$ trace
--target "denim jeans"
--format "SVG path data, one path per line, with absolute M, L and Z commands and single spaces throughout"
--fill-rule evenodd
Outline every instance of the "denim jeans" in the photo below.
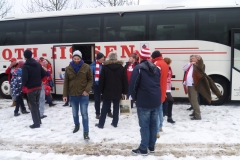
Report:
M 52 103 L 52 99 L 50 95 L 50 94 L 46 95 L 45 96 L 47 103 L 51 104 Z
M 17 96 L 16 97 L 16 106 L 14 112 L 14 113 L 18 113 L 19 111 L 19 107 L 21 107 L 22 112 L 25 111 L 26 111 L 26 109 L 24 105 L 23 99 L 21 95 Z
M 161 105 L 159 107 L 159 117 L 158 115 L 159 124 L 158 133 L 161 128 L 162 130 L 163 123 L 163 119 L 164 121 L 163 116 L 163 107 L 162 109 L 163 103 L 161 103 Z
M 32 118 L 34 125 L 40 125 L 41 123 L 39 108 L 39 102 L 40 94 L 41 90 L 34 90 L 34 91 L 27 93 L 28 98 L 31 109 L 31 112 Z
M 137 113 L 139 121 L 140 130 L 141 138 L 141 143 L 139 148 L 143 150 L 145 150 L 149 147 L 154 147 L 156 142 L 156 134 L 158 133 L 157 128 L 158 130 L 158 121 L 159 111 L 159 107 L 153 108 L 139 108 L 138 106 L 137 111 Z
M 73 116 L 74 124 L 79 126 L 80 125 L 79 118 L 79 107 L 80 105 L 80 110 L 82 118 L 82 121 L 84 132 L 89 132 L 89 127 L 88 122 L 89 124 L 88 115 L 88 108 L 89 100 L 89 96 L 85 96 L 82 95 L 78 96 L 69 96 L 70 102 L 71 107 L 72 105 L 72 112 Z
M 43 84 L 42 83 L 42 88 L 40 93 L 39 104 L 40 117 L 42 117 L 44 115 L 44 111 L 45 99 L 45 89 Z
M 163 104 L 163 115 L 168 115 L 168 101 L 166 99 Z
M 120 99 L 103 99 L 103 105 L 101 111 L 101 115 L 99 120 L 99 124 L 97 124 L 101 127 L 104 127 L 105 122 L 107 113 L 108 113 L 109 109 L 111 106 L 111 102 L 113 102 L 113 117 L 112 124 L 115 126 L 117 126 L 119 118 L 119 109 Z

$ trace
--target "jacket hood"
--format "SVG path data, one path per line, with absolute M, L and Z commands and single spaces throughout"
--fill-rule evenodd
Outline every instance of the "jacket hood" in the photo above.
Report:
M 163 60 L 163 57 L 161 56 L 156 58 L 155 58 L 151 61 L 154 63 L 159 60 Z
M 146 70 L 147 71 L 149 75 L 153 75 L 157 74 L 158 69 L 156 65 L 155 65 L 151 62 L 147 60 L 142 60 L 144 61 L 141 61 L 140 65 L 139 63 L 140 68 Z
M 35 66 L 40 65 L 37 61 L 32 58 L 29 59 L 28 58 L 24 64 L 25 65 L 32 66 L 33 67 L 37 67 Z
M 113 70 L 116 70 L 120 68 L 121 66 L 122 68 L 123 62 L 122 61 L 114 60 L 108 60 L 106 61 L 102 64 L 105 64 L 103 65 Z

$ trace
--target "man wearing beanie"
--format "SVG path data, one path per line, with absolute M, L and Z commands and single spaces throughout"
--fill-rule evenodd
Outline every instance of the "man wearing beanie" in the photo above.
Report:
M 46 73 L 39 63 L 35 60 L 32 58 L 32 54 L 31 50 L 25 50 L 24 52 L 24 56 L 26 60 L 22 68 L 22 85 L 24 89 L 27 94 L 29 103 L 30 105 L 33 123 L 33 125 L 28 126 L 31 128 L 39 128 L 41 123 L 39 108 L 39 99 L 41 91 L 42 80 L 46 75 L 45 76 Z
M 100 75 L 99 82 L 99 89 L 101 94 L 102 92 L 103 99 L 103 103 L 101 111 L 101 115 L 99 121 L 99 123 L 95 125 L 99 128 L 103 128 L 105 123 L 106 116 L 109 111 L 109 109 L 111 106 L 111 102 L 113 102 L 113 119 L 111 124 L 113 127 L 117 127 L 119 118 L 119 105 L 123 94 L 126 95 L 127 93 L 127 79 L 123 66 L 122 67 L 123 62 L 117 60 L 117 55 L 116 53 L 112 53 L 110 54 L 109 55 L 109 60 L 105 61 Z
M 80 126 L 79 117 L 79 105 L 80 107 L 80 111 L 82 116 L 83 132 L 83 136 L 85 140 L 89 140 L 89 128 L 88 111 L 89 97 L 89 93 L 91 90 L 93 80 L 92 77 L 92 73 L 90 68 L 88 64 L 84 63 L 82 59 L 82 53 L 78 50 L 77 50 L 73 52 L 72 59 L 68 67 L 66 67 L 64 82 L 63 93 L 63 101 L 67 103 L 67 96 L 69 93 L 69 101 L 72 107 L 73 120 L 74 120 L 75 127 L 73 131 L 73 133 L 75 133 L 79 130 Z
M 147 155 L 149 149 L 152 154 L 155 150 L 156 136 L 158 128 L 158 121 L 159 107 L 161 102 L 159 98 L 161 96 L 160 87 L 160 71 L 153 63 L 149 61 L 151 53 L 148 48 L 144 46 L 139 54 L 140 62 L 133 70 L 130 80 L 129 89 L 133 100 L 136 101 L 137 111 L 139 122 L 141 138 L 141 142 L 138 148 L 131 151 L 135 154 Z
M 99 90 L 99 78 L 102 68 L 102 63 L 104 62 L 105 58 L 103 54 L 104 53 L 98 52 L 96 56 L 96 60 L 90 65 L 90 69 L 91 68 L 94 81 L 93 82 L 94 97 L 95 107 L 96 119 L 99 119 L 100 117 L 100 108 L 101 98 L 101 94 Z M 111 117 L 112 117 L 111 108 L 109 108 L 108 112 L 108 116 Z
M 163 112 L 162 105 L 165 100 L 166 96 L 167 84 L 167 80 L 169 69 L 168 65 L 166 63 L 163 58 L 161 53 L 159 52 L 161 51 L 154 51 L 151 56 L 152 58 L 152 62 L 160 69 L 161 73 L 160 77 L 161 91 L 161 103 L 159 113 L 159 118 L 160 124 L 159 122 L 159 127 L 158 131 L 162 132 L 163 120 Z M 159 132 L 157 135 L 158 139 L 160 136 Z

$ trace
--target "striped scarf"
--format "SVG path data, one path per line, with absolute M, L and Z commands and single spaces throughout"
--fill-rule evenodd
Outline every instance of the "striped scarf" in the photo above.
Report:
M 101 64 L 97 61 L 96 61 L 95 74 L 95 82 L 99 81 L 100 67 Z

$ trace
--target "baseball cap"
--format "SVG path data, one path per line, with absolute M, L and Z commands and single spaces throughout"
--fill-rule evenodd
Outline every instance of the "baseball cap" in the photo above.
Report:
M 13 62 L 18 60 L 15 58 L 11 58 L 10 61 Z

